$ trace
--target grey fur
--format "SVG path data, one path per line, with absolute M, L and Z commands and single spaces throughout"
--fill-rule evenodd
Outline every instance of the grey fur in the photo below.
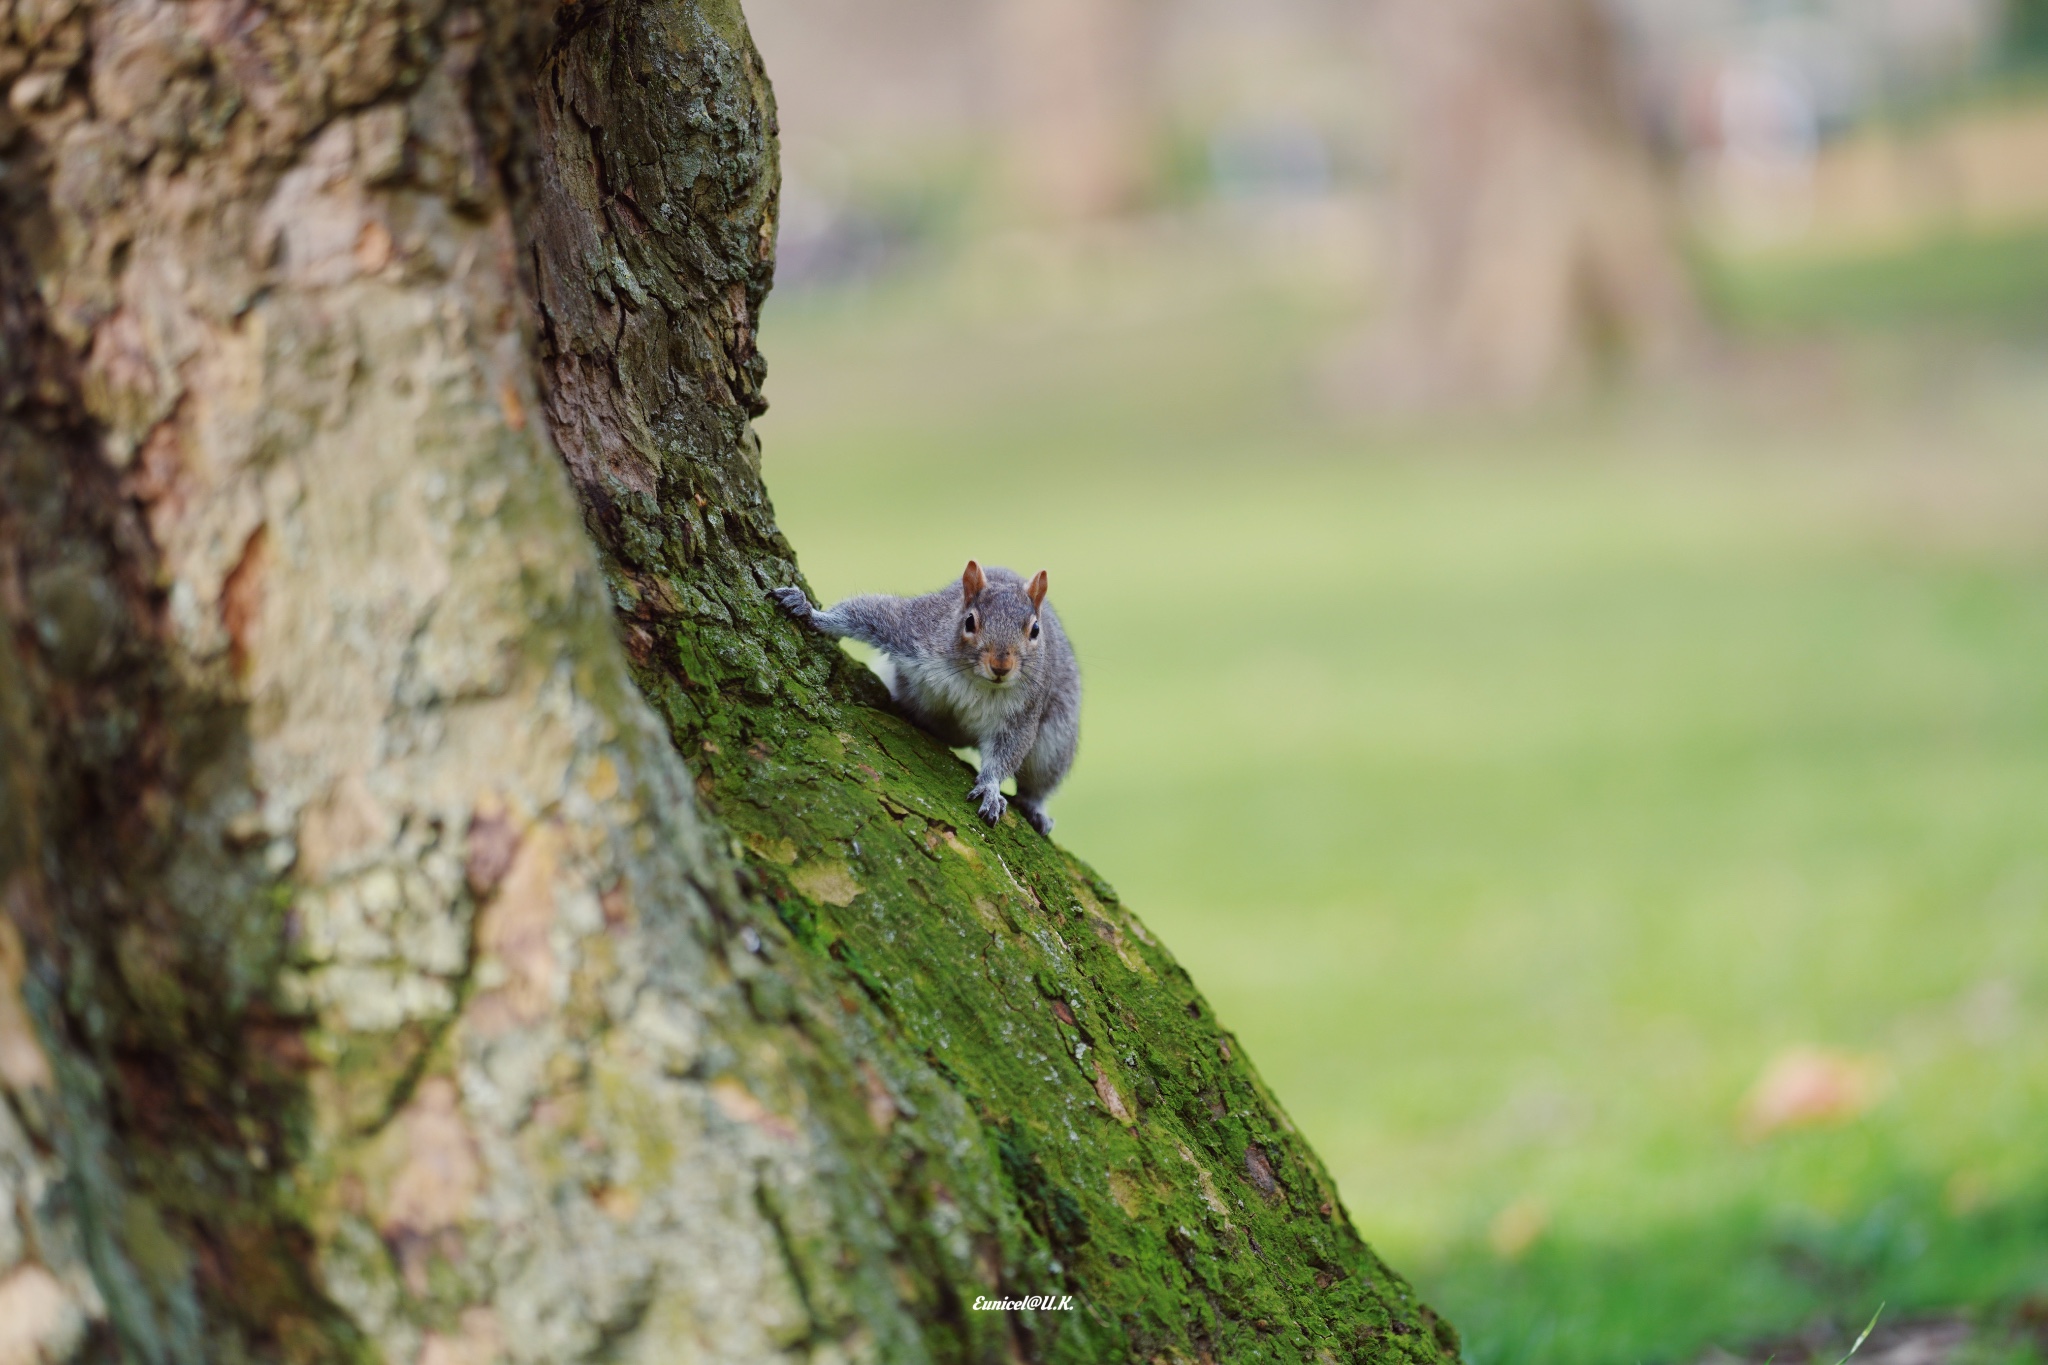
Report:
M 1012 775 L 1017 781 L 1016 807 L 1039 832 L 1049 836 L 1054 823 L 1043 804 L 1070 769 L 1078 744 L 1080 674 L 1070 645 L 1050 602 L 1032 603 L 1027 579 L 1004 567 L 981 571 L 972 562 L 962 580 L 920 597 L 861 595 L 819 610 L 798 587 L 773 588 L 771 595 L 797 619 L 832 637 L 856 639 L 881 651 L 890 663 L 889 692 L 906 717 L 950 746 L 978 748 L 982 764 L 969 795 L 986 821 L 996 823 L 1008 805 L 999 788 Z M 1008 681 L 997 673 L 1006 659 L 1015 660 Z M 967 588 L 979 575 L 981 590 L 970 597 Z M 971 612 L 976 629 L 971 635 L 964 626 Z M 1034 618 L 1040 628 L 1037 640 L 1029 634 Z

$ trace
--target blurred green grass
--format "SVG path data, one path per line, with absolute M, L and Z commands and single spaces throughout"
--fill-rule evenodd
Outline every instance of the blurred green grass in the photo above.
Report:
M 1773 258 L 1726 264 L 1710 263 L 1703 273 L 1711 300 L 1744 330 L 1754 334 L 1786 334 L 1822 327 L 1838 331 L 1881 328 L 1969 325 L 2037 335 L 2048 334 L 2048 231 L 2019 229 L 1994 234 L 1955 232 L 1889 249 L 1838 256 L 1793 251 Z
M 1309 376 L 1351 315 L 1345 298 L 1142 250 L 1107 264 L 1016 254 L 885 287 L 772 301 L 764 326 L 774 408 L 761 424 L 776 507 L 821 594 L 937 587 L 968 557 L 1049 571 L 1088 678 L 1081 762 L 1054 807 L 1063 841 L 1100 867 L 1173 946 L 1333 1169 L 1359 1227 L 1460 1322 L 1473 1361 L 1563 1365 L 1683 1358 L 1833 1318 L 1852 1334 L 1880 1300 L 1897 1312 L 1998 1306 L 2048 1289 L 2048 465 L 2048 360 L 1993 337 L 1935 388 L 1882 378 L 1925 370 L 1909 348 L 1876 368 L 1767 355 L 1708 382 L 1526 418 L 1369 426 L 1327 416 Z M 1926 300 L 1996 294 L 1939 253 L 1874 265 L 1819 265 L 1722 268 L 1720 297 L 1739 329 L 1768 335 L 1870 329 L 1869 279 L 1916 303 L 1881 315 L 1885 327 L 1942 309 Z M 1742 1096 L 1776 1054 L 1805 1043 L 1873 1057 L 1887 1081 L 1878 1104 L 1854 1123 L 1745 1142 L 1734 1118 Z M 2019 253 L 2005 295 L 2048 296 L 2048 243 Z

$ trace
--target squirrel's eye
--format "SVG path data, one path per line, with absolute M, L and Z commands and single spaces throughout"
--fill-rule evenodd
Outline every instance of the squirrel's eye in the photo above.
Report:
M 977 620 L 975 615 L 971 612 L 965 616 L 963 623 L 963 632 L 970 635 L 976 632 L 977 628 Z
M 1029 634 L 1030 638 L 1036 640 L 1040 635 L 1040 625 L 1035 619 L 1031 624 Z

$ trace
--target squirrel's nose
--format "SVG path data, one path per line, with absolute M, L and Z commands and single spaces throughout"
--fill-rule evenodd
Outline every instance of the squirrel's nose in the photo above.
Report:
M 1002 679 L 1015 669 L 1016 663 L 1013 656 L 990 656 L 987 661 L 990 672 L 998 679 Z

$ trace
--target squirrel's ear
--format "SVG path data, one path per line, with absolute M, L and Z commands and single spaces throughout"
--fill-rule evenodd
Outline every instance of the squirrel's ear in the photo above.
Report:
M 984 589 L 986 581 L 983 571 L 976 561 L 969 559 L 961 579 L 964 601 L 971 603 Z
M 1046 571 L 1041 569 L 1030 582 L 1027 591 L 1035 611 L 1041 607 L 1048 590 L 1048 577 Z

